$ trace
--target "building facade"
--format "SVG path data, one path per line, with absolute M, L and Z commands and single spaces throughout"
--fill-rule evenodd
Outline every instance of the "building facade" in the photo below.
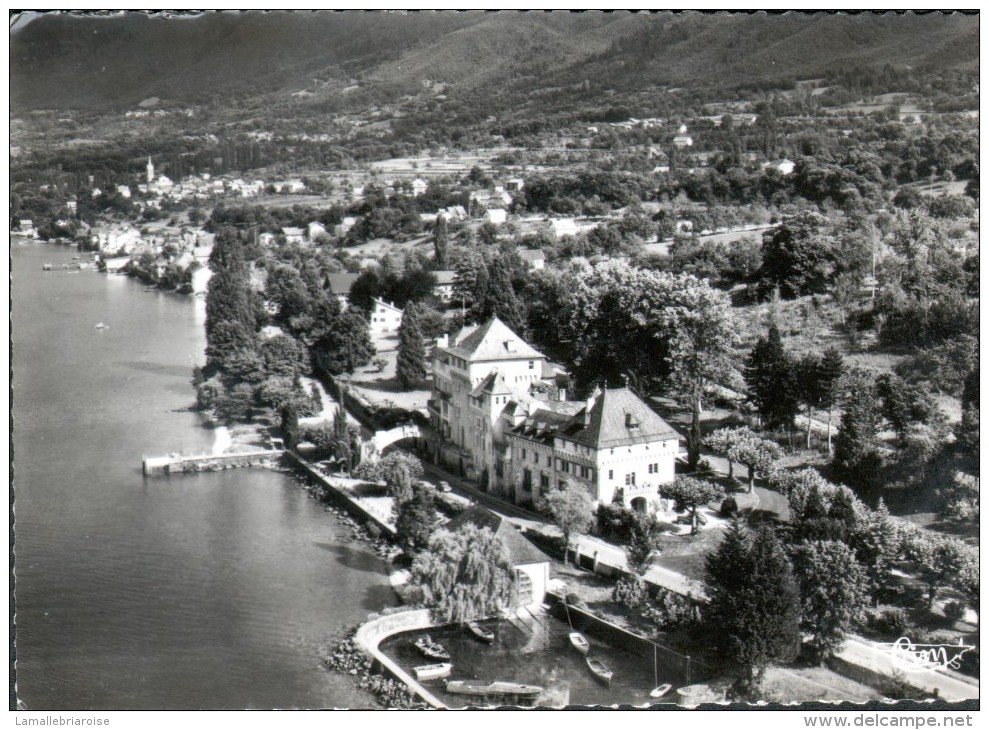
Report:
M 477 479 L 487 491 L 519 504 L 536 505 L 552 490 L 580 484 L 596 503 L 620 502 L 630 508 L 646 512 L 657 507 L 662 485 L 673 482 L 680 435 L 629 388 L 598 389 L 584 401 L 568 401 L 566 391 L 547 365 L 546 358 L 495 317 L 484 325 L 465 328 L 451 339 L 441 338 L 433 352 L 433 393 L 428 405 L 432 424 L 440 439 L 433 455 L 469 478 Z

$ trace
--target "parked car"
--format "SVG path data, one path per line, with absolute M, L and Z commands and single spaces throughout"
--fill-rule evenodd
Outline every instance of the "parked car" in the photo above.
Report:
M 448 493 L 452 491 L 452 490 L 448 482 L 444 481 L 440 481 L 438 487 L 439 491 L 444 493 Z

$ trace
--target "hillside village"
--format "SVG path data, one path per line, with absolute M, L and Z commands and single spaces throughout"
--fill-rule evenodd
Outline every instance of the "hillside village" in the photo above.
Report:
M 978 78 L 967 69 L 885 64 L 729 87 L 664 85 L 591 97 L 580 80 L 571 85 L 580 107 L 569 109 L 559 88 L 540 89 L 547 107 L 529 118 L 495 107 L 464 108 L 476 92 L 426 78 L 410 89 L 371 92 L 373 72 L 229 107 L 160 98 L 107 111 L 30 111 L 12 119 L 11 233 L 77 248 L 107 274 L 132 275 L 154 288 L 206 299 L 206 360 L 191 374 L 198 408 L 217 424 L 244 427 L 264 444 L 276 439 L 325 476 L 366 497 L 405 553 L 396 562 L 413 587 L 406 596 L 461 624 L 476 617 L 441 596 L 429 604 L 430 551 L 454 551 L 459 528 L 500 533 L 518 554 L 546 551 L 546 568 L 526 572 L 527 606 L 558 599 L 716 667 L 737 699 L 823 699 L 792 693 L 807 665 L 823 687 L 854 681 L 864 697 L 963 698 L 979 675 L 977 650 L 933 686 L 862 668 L 856 653 L 909 635 L 933 644 L 977 643 L 979 632 L 979 197 Z M 730 639 L 754 628 L 766 644 L 742 657 Z M 731 592 L 735 573 L 762 576 L 744 587 L 760 597 L 747 604 Z M 494 595 L 469 606 L 481 618 L 504 607 Z M 85 138 L 85 143 L 57 148 L 39 143 L 42 135 Z M 156 137 L 137 141 L 118 132 L 155 123 Z

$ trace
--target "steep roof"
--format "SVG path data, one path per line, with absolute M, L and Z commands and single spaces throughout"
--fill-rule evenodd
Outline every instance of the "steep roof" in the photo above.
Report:
M 436 278 L 437 285 L 452 285 L 456 279 L 456 271 L 452 270 L 439 270 L 432 272 Z
M 540 249 L 519 249 L 518 254 L 524 261 L 531 262 L 543 260 L 546 258 L 544 252 Z
M 501 395 L 513 392 L 508 386 L 503 375 L 496 368 L 491 370 L 485 378 L 471 391 L 470 395 L 475 398 L 480 398 L 484 393 Z
M 591 406 L 589 424 L 585 426 L 586 405 L 560 430 L 559 435 L 571 441 L 597 449 L 608 448 L 679 438 L 679 434 L 629 388 L 603 390 Z
M 325 276 L 332 292 L 337 295 L 348 295 L 359 274 L 345 273 L 332 273 Z
M 454 531 L 468 523 L 480 528 L 486 527 L 502 540 L 509 555 L 509 560 L 513 566 L 549 562 L 550 558 L 526 539 L 515 526 L 505 520 L 500 516 L 480 506 L 474 505 L 450 521 L 447 529 Z
M 529 359 L 545 359 L 544 355 L 537 351 L 509 328 L 498 317 L 494 317 L 484 324 L 465 333 L 466 328 L 458 334 L 456 344 L 448 348 L 449 352 L 470 362 Z
M 566 403 L 571 407 L 565 410 L 561 410 L 543 407 L 528 415 L 522 423 L 511 430 L 512 434 L 535 441 L 540 441 L 551 444 L 554 434 L 571 420 L 579 404 Z

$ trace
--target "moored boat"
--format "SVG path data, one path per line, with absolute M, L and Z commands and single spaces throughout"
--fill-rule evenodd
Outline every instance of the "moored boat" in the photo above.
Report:
M 595 677 L 604 682 L 610 686 L 611 680 L 614 672 L 601 660 L 591 658 L 587 657 L 586 662 L 588 667 Z
M 660 698 L 667 694 L 672 688 L 672 684 L 666 683 L 668 684 L 663 684 L 651 690 L 649 694 L 651 698 Z
M 568 638 L 572 646 L 583 655 L 587 656 L 590 648 L 588 640 L 579 632 L 574 631 L 568 634 Z
M 475 621 L 467 622 L 467 626 L 469 630 L 475 637 L 484 642 L 491 643 L 495 640 L 495 633 L 483 626 Z
M 108 329 L 110 325 L 107 325 L 101 321 L 95 325 L 95 329 L 99 330 Z
M 439 663 L 414 667 L 414 672 L 417 679 L 422 680 L 427 680 L 443 678 L 450 675 L 452 667 L 451 663 L 447 662 L 445 663 Z
M 523 698 L 537 696 L 543 691 L 543 687 L 503 681 L 463 680 L 447 680 L 446 685 L 446 691 L 456 694 L 462 694 L 489 697 L 502 697 L 506 696 Z
M 420 638 L 415 641 L 415 646 L 422 654 L 428 658 L 443 661 L 451 659 L 449 652 L 440 644 L 434 641 L 427 635 Z

